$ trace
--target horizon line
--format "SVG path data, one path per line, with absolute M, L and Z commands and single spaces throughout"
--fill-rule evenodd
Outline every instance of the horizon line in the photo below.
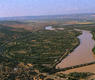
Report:
M 28 16 L 32 17 L 30 16 L 34 17 L 47 16 L 53 16 L 62 15 L 66 16 L 64 15 L 70 15 L 83 14 L 95 14 L 95 12 L 89 13 L 91 12 L 87 13 L 73 13 L 67 14 L 69 13 L 65 14 L 51 14 L 47 15 L 49 14 L 44 15 L 46 14 L 38 15 L 29 15 L 17 16 L 8 16 L 0 17 L 1 18 L 7 18 L 20 17 L 30 17 Z

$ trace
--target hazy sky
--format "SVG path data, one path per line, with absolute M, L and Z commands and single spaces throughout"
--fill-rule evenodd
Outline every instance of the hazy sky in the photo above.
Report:
M 79 13 L 94 13 L 95 11 L 95 0 L 0 0 L 0 17 L 13 16 L 27 16 L 42 15 L 47 15 L 60 14 L 64 14 Z

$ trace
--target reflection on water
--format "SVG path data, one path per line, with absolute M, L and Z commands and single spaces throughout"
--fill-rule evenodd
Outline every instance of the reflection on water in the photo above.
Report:
M 55 29 L 51 27 L 53 26 L 47 26 L 46 25 L 45 30 L 53 30 Z
M 60 68 L 62 68 L 72 66 L 86 63 L 90 62 L 95 61 L 95 59 L 93 55 L 92 49 L 94 46 L 95 42 L 92 38 L 92 34 L 88 31 L 82 30 L 82 36 L 81 34 L 78 38 L 80 39 L 80 45 L 68 56 L 63 60 L 62 59 L 61 63 L 60 63 L 55 67 Z
M 53 31 L 60 30 L 64 30 L 64 28 L 54 28 L 51 26 L 47 26 L 46 25 L 45 30 L 55 30 Z

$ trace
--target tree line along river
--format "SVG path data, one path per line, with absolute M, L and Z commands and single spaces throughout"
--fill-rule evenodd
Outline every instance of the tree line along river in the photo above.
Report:
M 88 63 L 95 61 L 95 57 L 92 51 L 93 48 L 95 44 L 95 41 L 91 38 L 93 37 L 91 33 L 89 32 L 91 31 L 81 30 L 82 32 L 83 33 L 79 36 L 78 37 L 80 41 L 80 45 L 71 53 L 57 65 L 56 68 L 61 68 L 59 69 L 64 68 L 77 65 Z M 82 67 L 75 69 L 73 69 L 66 71 L 66 73 L 79 71 L 79 72 L 83 71 L 86 72 L 84 71 L 88 72 L 91 71 L 89 72 L 94 71 L 95 73 L 94 67 L 95 67 L 94 63 L 93 65 L 89 65 L 89 66 Z

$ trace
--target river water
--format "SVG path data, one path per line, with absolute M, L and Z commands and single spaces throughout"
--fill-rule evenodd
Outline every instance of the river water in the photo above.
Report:
M 56 67 L 57 68 L 63 68 L 72 66 L 86 63 L 90 62 L 95 61 L 95 59 L 94 55 L 92 51 L 93 46 L 94 48 L 95 42 L 92 38 L 92 33 L 91 35 L 90 31 L 80 30 L 82 31 L 82 35 L 81 35 L 78 37 L 80 41 L 80 45 L 71 53 L 68 55 L 70 56 L 68 56 L 59 63 Z
M 53 26 L 47 26 L 46 25 L 45 30 L 55 30 L 53 31 L 58 30 L 64 30 L 64 28 L 53 28 Z

